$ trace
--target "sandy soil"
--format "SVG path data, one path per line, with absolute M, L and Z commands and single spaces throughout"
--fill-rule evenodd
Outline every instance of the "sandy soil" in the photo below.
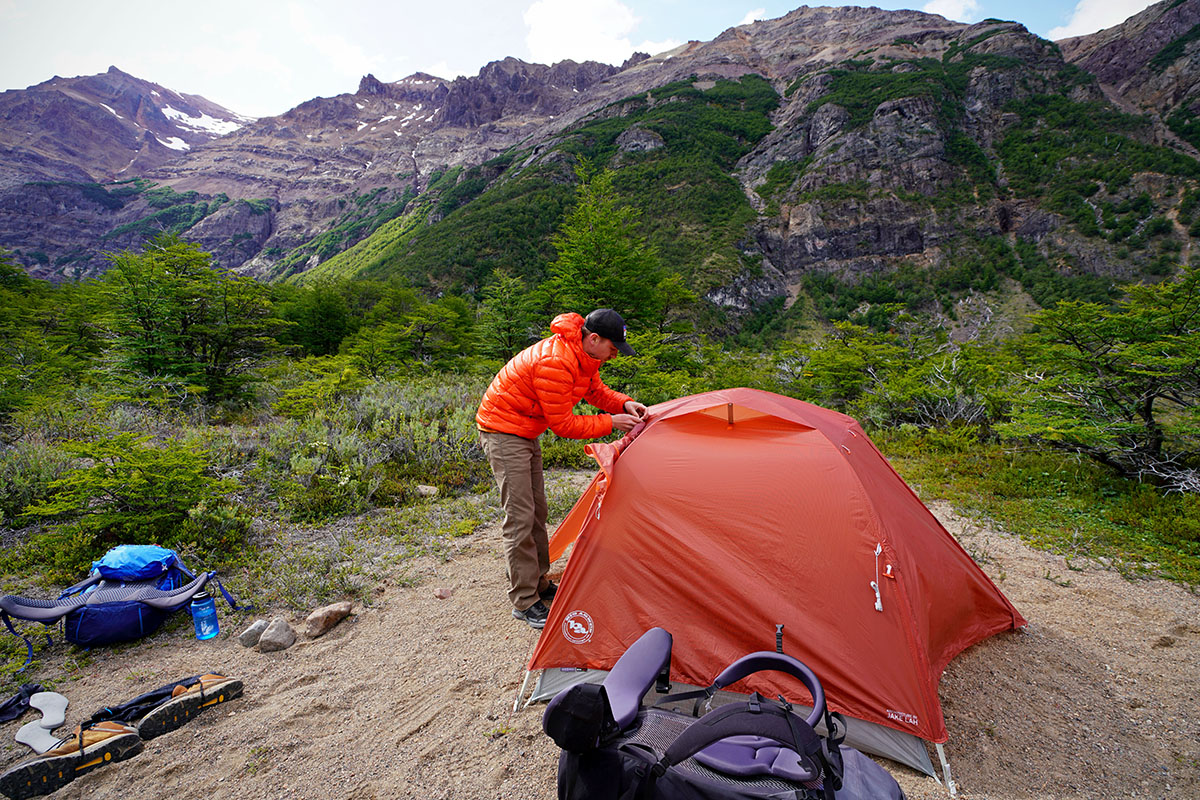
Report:
M 512 619 L 505 604 L 498 531 L 491 527 L 463 539 L 451 560 L 418 564 L 423 579 L 414 587 L 380 586 L 376 600 L 324 637 L 267 655 L 240 647 L 234 636 L 251 621 L 224 616 L 219 639 L 199 643 L 181 626 L 125 649 L 97 651 L 83 670 L 65 670 L 66 648 L 41 679 L 54 678 L 69 700 L 68 725 L 100 707 L 187 675 L 215 669 L 245 682 L 243 698 L 208 710 L 179 730 L 150 741 L 141 755 L 83 776 L 54 795 L 61 798 L 239 798 L 517 798 L 531 800 L 554 797 L 557 750 L 540 729 L 541 707 L 511 711 L 537 633 Z M 1060 558 L 1031 550 L 1015 539 L 936 507 L 938 515 L 1030 621 L 1028 630 L 992 638 L 955 659 L 942 678 L 941 695 L 951 737 L 946 749 L 961 798 L 1037 798 L 1200 797 L 1200 704 L 1195 697 L 1200 664 L 1200 598 L 1164 581 L 1128 582 L 1109 570 L 1071 568 Z M 945 798 L 946 790 L 928 778 L 888 762 L 910 798 Z M 12 740 L 27 716 L 0 727 L 0 763 L 6 769 L 30 753 Z M 435 597 L 437 587 L 454 590 L 448 600 Z

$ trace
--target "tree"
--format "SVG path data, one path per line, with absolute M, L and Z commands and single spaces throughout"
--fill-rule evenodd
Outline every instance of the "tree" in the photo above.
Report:
M 493 273 L 491 280 L 484 288 L 478 327 L 479 346 L 483 355 L 506 361 L 534 341 L 537 330 L 533 300 L 524 282 L 502 268 Z
M 398 314 L 372 314 L 370 318 L 376 324 L 366 325 L 343 343 L 342 351 L 356 368 L 376 379 L 393 373 L 428 368 L 453 369 L 464 356 L 470 355 L 474 345 L 473 312 L 462 298 L 450 296 L 431 302 L 422 301 L 413 293 L 411 306 L 405 301 L 406 310 Z M 376 310 L 385 304 L 381 301 Z
M 1027 369 L 1011 423 L 1003 429 L 1011 435 L 1029 436 L 1051 446 L 1087 455 L 1128 477 L 1157 484 L 1174 491 L 1200 492 L 1200 269 L 1189 266 L 1178 280 L 1129 287 L 1127 296 L 1111 307 L 1081 302 L 1064 302 L 1035 314 L 1036 329 L 1020 347 Z
M 308 355 L 330 355 L 336 353 L 342 341 L 352 330 L 349 305 L 341 288 L 321 281 L 315 285 L 295 288 L 289 298 L 279 306 L 279 317 L 292 324 L 283 341 L 300 345 Z
M 38 397 L 59 396 L 67 385 L 75 385 L 84 380 L 89 364 L 102 350 L 100 330 L 93 320 L 98 305 L 93 286 L 69 284 L 57 288 L 44 281 L 31 279 L 0 250 L 0 422 L 4 422 L 12 412 L 29 406 Z
M 613 185 L 613 171 L 605 169 L 595 174 L 586 161 L 575 169 L 579 182 L 575 205 L 552 241 L 558 252 L 558 258 L 550 267 L 550 278 L 541 286 L 549 305 L 561 310 L 574 310 L 584 314 L 597 307 L 610 307 L 618 310 L 631 325 L 657 322 L 662 315 L 657 290 L 661 272 L 657 252 L 636 229 L 638 211 L 630 206 L 620 206 Z
M 212 401 L 239 397 L 253 379 L 252 372 L 272 346 L 271 335 L 281 323 L 272 316 L 266 289 L 255 281 L 211 267 L 211 256 L 194 244 L 164 234 L 151 241 L 143 253 L 123 252 L 111 256 L 113 267 L 106 276 L 106 287 L 113 309 L 112 327 L 118 338 L 122 365 L 143 377 L 180 382 L 193 391 L 201 391 Z

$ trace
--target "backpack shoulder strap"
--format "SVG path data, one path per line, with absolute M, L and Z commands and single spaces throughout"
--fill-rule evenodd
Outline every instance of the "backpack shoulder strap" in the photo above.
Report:
M 224 586 L 216 576 L 218 574 L 214 571 L 209 573 L 209 580 L 216 584 L 223 597 L 233 611 L 250 611 L 255 609 L 254 605 L 249 603 L 239 606 L 236 600 Z

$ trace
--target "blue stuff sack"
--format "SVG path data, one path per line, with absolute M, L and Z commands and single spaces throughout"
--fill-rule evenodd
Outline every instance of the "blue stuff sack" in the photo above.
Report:
M 154 545 L 121 545 L 111 549 L 100 559 L 92 564 L 92 571 L 98 571 L 103 578 L 111 580 L 138 581 L 157 577 L 169 572 L 179 561 L 177 554 L 172 550 Z M 176 588 L 160 586 L 157 588 Z

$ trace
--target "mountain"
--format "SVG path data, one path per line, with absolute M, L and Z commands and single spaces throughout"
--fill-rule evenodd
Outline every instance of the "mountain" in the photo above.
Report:
M 56 77 L 24 90 L 0 92 L 0 186 L 34 178 L 45 180 L 113 181 L 157 167 L 198 145 L 233 131 L 251 121 L 199 96 L 181 94 L 110 67 L 105 74 L 73 78 Z
M 1200 3 L 1195 0 L 1165 0 L 1149 7 L 1121 24 L 1089 35 L 1062 40 L 1059 44 L 1066 60 L 1094 74 L 1109 97 L 1127 108 L 1148 114 L 1166 123 L 1172 131 L 1194 147 L 1200 148 L 1200 122 L 1195 122 L 1200 109 Z
M 3 169 L 28 181 L 0 186 L 0 243 L 34 274 L 58 279 L 95 275 L 106 267 L 103 251 L 137 246 L 154 231 L 170 229 L 202 244 L 225 266 L 269 279 L 399 275 L 430 290 L 477 291 L 498 266 L 538 283 L 555 254 L 549 240 L 572 199 L 579 159 L 616 170 L 615 189 L 642 213 L 643 227 L 667 267 L 718 308 L 736 316 L 811 301 L 833 316 L 892 302 L 926 302 L 952 315 L 967 311 L 971 296 L 1015 285 L 1040 304 L 1065 296 L 1104 297 L 1115 279 L 1164 274 L 1189 255 L 1200 192 L 1200 166 L 1177 115 L 1191 113 L 1193 26 L 1200 0 L 1161 3 L 1113 29 L 1056 45 L 1031 34 L 1021 24 L 991 19 L 969 26 L 922 12 L 850 7 L 802 9 L 649 57 L 639 54 L 619 68 L 593 63 L 528 64 L 510 57 L 454 82 L 419 73 L 389 84 L 366 75 L 354 93 L 312 100 L 278 117 L 256 120 L 160 163 L 139 162 L 113 184 L 96 166 L 49 181 L 33 164 L 0 152 Z

